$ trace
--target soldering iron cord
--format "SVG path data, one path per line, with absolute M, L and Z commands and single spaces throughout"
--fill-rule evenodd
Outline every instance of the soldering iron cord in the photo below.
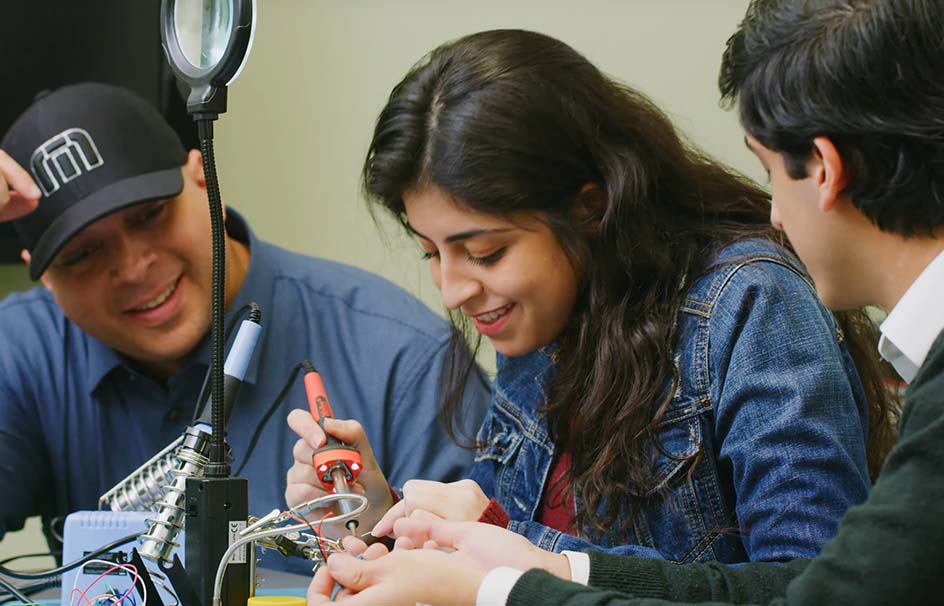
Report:
M 118 539 L 93 552 L 86 555 L 70 563 L 51 570 L 36 572 L 25 572 L 13 570 L 0 566 L 0 574 L 11 578 L 27 580 L 44 579 L 63 574 L 80 566 L 93 559 L 96 559 L 118 547 L 122 546 L 137 539 L 140 533 L 135 533 Z

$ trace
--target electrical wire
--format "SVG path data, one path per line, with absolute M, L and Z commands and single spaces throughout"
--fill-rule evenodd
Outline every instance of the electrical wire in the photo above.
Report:
M 45 553 L 33 553 L 13 556 L 0 560 L 0 567 L 2 567 L 17 560 L 25 559 L 43 557 L 50 557 L 54 558 L 61 557 L 62 552 L 47 552 Z
M 260 539 L 277 536 L 282 536 L 305 529 L 309 525 L 307 523 L 290 526 L 257 531 L 245 534 L 231 543 L 223 555 L 218 566 L 214 582 L 214 592 L 211 606 L 221 606 L 221 597 L 223 578 L 230 559 L 240 549 L 246 545 Z M 359 502 L 358 508 L 350 512 L 335 515 L 323 519 L 324 522 L 335 523 L 341 522 L 358 517 L 369 507 L 368 499 L 363 495 L 354 493 L 342 494 L 331 493 L 299 505 L 288 511 L 289 517 L 297 515 L 304 515 L 299 510 L 311 511 L 331 503 L 347 499 Z
M 321 532 L 322 526 L 326 518 L 328 518 L 331 514 L 331 512 L 328 512 L 319 520 L 317 528 L 315 532 L 318 542 L 320 551 L 324 562 L 327 563 L 328 557 L 327 553 L 324 546 L 324 538 Z
M 118 539 L 106 545 L 101 548 L 82 557 L 70 563 L 51 570 L 36 572 L 25 572 L 13 570 L 0 566 L 0 574 L 13 578 L 26 580 L 45 579 L 65 573 L 78 567 L 109 552 L 116 548 L 131 542 L 137 539 L 140 533 L 135 533 Z
M 63 533 L 62 531 L 57 531 L 57 525 L 64 530 L 64 526 L 65 516 L 59 515 L 49 520 L 47 527 L 49 532 L 60 545 L 64 542 Z
M 166 574 L 145 566 L 145 571 L 148 573 L 155 588 L 163 589 L 166 593 L 174 598 L 175 602 L 171 604 L 165 604 L 165 606 L 180 606 L 180 601 L 175 589 L 163 581 L 168 580 Z M 148 606 L 145 602 L 142 606 Z
M 59 587 L 61 583 L 61 576 L 56 576 L 51 578 L 24 584 L 16 587 L 24 596 L 30 596 L 41 591 L 54 588 Z M 9 595 L 3 596 L 7 593 L 4 590 L 0 595 L 0 605 L 7 604 L 14 601 L 21 602 L 21 600 Z
M 23 604 L 30 604 L 35 603 L 30 598 L 23 594 L 20 590 L 7 580 L 0 578 L 0 587 L 13 597 L 18 600 Z
M 269 408 L 257 424 L 246 451 L 238 468 L 233 475 L 237 477 L 245 467 L 255 448 L 263 430 L 271 417 L 287 395 L 295 380 L 299 371 L 304 367 L 306 362 L 311 363 L 306 360 L 295 365 L 287 381 Z
M 318 524 L 318 529 L 316 530 L 314 526 L 305 518 L 297 515 L 290 515 L 290 518 L 300 523 L 306 524 L 318 541 L 319 550 L 324 561 L 327 561 L 328 556 L 324 546 L 324 539 L 321 532 L 322 521 L 327 517 L 332 515 L 332 511 L 328 511 L 321 519 Z
M 74 603 L 73 596 L 77 593 L 86 606 L 98 606 L 104 600 L 111 600 L 118 599 L 112 603 L 119 605 L 129 598 L 134 589 L 135 583 L 140 583 L 142 588 L 142 604 L 147 605 L 147 587 L 137 569 L 133 564 L 112 562 L 107 560 L 93 559 L 88 562 L 111 566 L 100 574 L 81 591 L 77 586 L 79 576 L 76 575 L 69 596 L 69 602 Z M 119 597 L 118 593 L 109 585 L 106 593 L 98 596 L 91 600 L 86 596 L 90 589 L 109 574 L 119 569 L 134 576 L 129 588 Z M 130 602 L 135 603 L 132 597 Z

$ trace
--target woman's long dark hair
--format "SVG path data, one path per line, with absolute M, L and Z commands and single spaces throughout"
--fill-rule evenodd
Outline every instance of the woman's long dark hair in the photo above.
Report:
M 674 372 L 675 322 L 686 292 L 719 248 L 739 239 L 757 236 L 783 242 L 769 222 L 769 197 L 761 189 L 686 145 L 665 115 L 640 93 L 612 81 L 568 45 L 541 34 L 516 30 L 497 30 L 470 35 L 434 50 L 395 87 L 378 121 L 362 174 L 368 197 L 405 221 L 403 192 L 436 186 L 479 212 L 502 214 L 531 210 L 544 216 L 582 279 L 574 314 L 560 337 L 559 361 L 545 408 L 555 441 L 574 456 L 569 478 L 587 503 L 577 514 L 576 525 L 604 535 L 626 502 L 631 516 L 638 497 L 651 489 L 655 427 L 668 401 Z M 875 474 L 894 439 L 890 416 L 892 402 L 878 375 L 867 325 L 856 313 L 841 321 L 871 402 L 870 463 Z M 454 418 L 461 403 L 462 386 L 469 362 L 451 372 L 445 405 L 447 418 Z M 599 184 L 603 195 L 580 194 L 587 183 Z M 456 341 L 453 359 L 461 360 L 466 343 Z

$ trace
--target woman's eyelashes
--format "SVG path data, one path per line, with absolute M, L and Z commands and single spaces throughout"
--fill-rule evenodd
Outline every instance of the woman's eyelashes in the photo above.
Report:
M 468 253 L 468 261 L 476 265 L 485 266 L 492 265 L 502 258 L 506 251 L 506 247 L 503 247 L 490 254 L 482 256 L 474 256 Z
M 467 252 L 466 253 L 467 260 L 474 265 L 484 266 L 488 266 L 493 264 L 500 260 L 504 255 L 508 247 L 502 247 L 492 253 L 481 256 L 475 256 Z M 428 251 L 424 250 L 421 254 L 422 260 L 428 260 L 439 257 L 440 255 L 438 251 Z

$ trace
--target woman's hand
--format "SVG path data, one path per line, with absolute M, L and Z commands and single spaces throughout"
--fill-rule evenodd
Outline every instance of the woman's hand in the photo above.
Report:
M 325 428 L 331 435 L 359 451 L 361 455 L 362 469 L 357 482 L 351 486 L 352 491 L 365 495 L 369 501 L 370 507 L 360 519 L 362 528 L 368 529 L 392 506 L 393 498 L 384 475 L 377 463 L 363 428 L 357 421 L 326 418 L 324 422 Z M 292 508 L 304 502 L 329 494 L 323 487 L 312 464 L 314 451 L 325 444 L 326 436 L 307 410 L 297 409 L 288 414 L 288 423 L 291 429 L 300 436 L 293 449 L 294 463 L 287 473 L 285 497 L 288 506 Z M 330 511 L 328 507 L 312 511 L 312 518 L 322 517 Z
M 499 566 L 510 566 L 521 569 L 541 568 L 570 581 L 570 566 L 566 556 L 544 551 L 531 544 L 527 539 L 510 531 L 489 524 L 401 518 L 396 522 L 394 531 L 398 536 L 395 550 L 388 554 L 382 545 L 376 544 L 366 548 L 362 542 L 351 537 L 345 538 L 344 547 L 348 553 L 331 555 L 327 565 L 319 569 L 308 590 L 308 606 L 327 604 L 336 582 L 343 587 L 334 598 L 338 604 L 474 604 L 482 581 L 489 570 Z M 351 555 L 361 554 L 358 560 Z
M 337 582 L 331 575 L 328 567 L 323 565 L 319 567 L 308 589 L 307 601 L 309 605 L 323 604 L 329 601 Z M 379 543 L 367 547 L 363 541 L 349 535 L 341 541 L 347 554 L 366 560 L 373 560 L 389 553 L 386 547 Z M 357 593 L 342 586 L 335 597 L 336 600 L 342 600 Z
M 543 569 L 565 580 L 571 580 L 570 565 L 566 556 L 543 550 L 532 544 L 527 538 L 506 529 L 494 525 L 474 522 L 452 522 L 430 519 L 413 519 L 401 518 L 395 523 L 393 532 L 397 537 L 397 547 L 413 545 L 457 550 L 487 570 L 501 566 L 508 566 L 523 570 L 535 568 Z
M 479 587 L 487 571 L 474 560 L 459 552 L 447 553 L 434 549 L 414 549 L 398 548 L 388 554 L 371 560 L 365 555 L 365 559 L 357 559 L 345 553 L 337 553 L 330 556 L 327 566 L 323 566 L 315 576 L 308 590 L 308 606 L 319 606 L 328 602 L 335 581 L 345 588 L 338 593 L 335 603 L 355 605 L 404 604 L 421 604 L 458 606 L 465 605 L 474 606 Z
M 9 221 L 20 217 L 33 211 L 37 206 L 41 193 L 28 172 L 24 169 L 4 151 L 0 150 L 0 221 Z
M 463 480 L 452 483 L 418 480 L 410 480 L 402 487 L 403 498 L 386 513 L 371 531 L 376 536 L 385 536 L 391 534 L 395 522 L 399 519 L 414 517 L 427 519 L 431 517 L 452 521 L 477 521 L 488 506 L 489 500 L 477 483 L 471 480 Z

